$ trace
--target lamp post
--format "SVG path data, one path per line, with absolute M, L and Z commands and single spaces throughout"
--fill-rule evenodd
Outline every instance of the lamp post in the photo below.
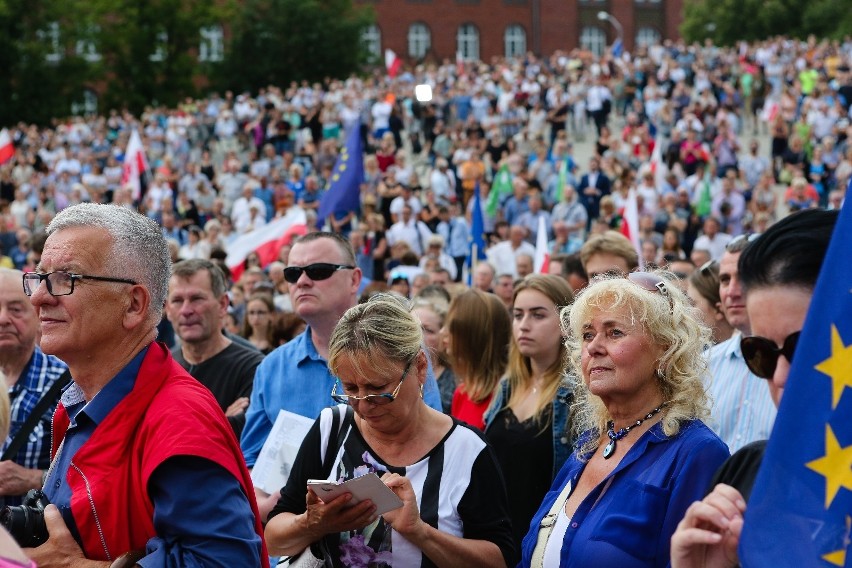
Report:
M 605 11 L 599 11 L 597 14 L 597 19 L 601 21 L 607 21 L 613 25 L 616 29 L 619 40 L 623 46 L 623 39 L 624 32 L 622 24 L 612 15 Z

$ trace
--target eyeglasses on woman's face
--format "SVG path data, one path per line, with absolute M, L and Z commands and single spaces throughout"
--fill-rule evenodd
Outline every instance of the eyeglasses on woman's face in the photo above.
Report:
M 392 392 L 359 396 L 337 393 L 337 380 L 334 385 L 331 394 L 331 398 L 336 402 L 340 404 L 347 404 L 351 405 L 359 403 L 363 401 L 375 405 L 386 405 L 395 401 L 399 394 L 401 387 L 418 355 L 414 355 L 409 361 L 405 368 L 398 384 Z

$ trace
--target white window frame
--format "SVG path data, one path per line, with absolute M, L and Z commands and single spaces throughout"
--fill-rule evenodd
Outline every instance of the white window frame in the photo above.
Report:
M 224 51 L 225 47 L 223 26 L 217 24 L 200 28 L 199 33 L 200 38 L 199 47 L 198 58 L 200 62 L 220 62 L 224 60 Z
M 457 33 L 457 52 L 461 54 L 464 60 L 480 60 L 480 36 L 478 28 L 473 23 L 467 23 L 459 26 Z
M 411 59 L 418 60 L 424 58 L 431 48 L 432 37 L 430 28 L 425 24 L 421 22 L 415 22 L 410 25 L 407 34 L 407 47 L 408 55 Z

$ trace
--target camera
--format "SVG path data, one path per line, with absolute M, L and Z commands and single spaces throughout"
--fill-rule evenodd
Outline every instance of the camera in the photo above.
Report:
M 29 491 L 24 498 L 21 506 L 8 506 L 0 510 L 0 522 L 7 530 L 19 545 L 26 548 L 36 547 L 47 541 L 49 536 L 44 517 L 44 509 L 50 502 L 44 493 L 40 490 L 35 489 Z

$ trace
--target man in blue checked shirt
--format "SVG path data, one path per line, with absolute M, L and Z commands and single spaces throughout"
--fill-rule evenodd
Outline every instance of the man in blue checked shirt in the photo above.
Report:
M 40 399 L 61 376 L 68 367 L 56 357 L 44 354 L 36 344 L 39 328 L 39 324 L 35 311 L 23 290 L 21 271 L 0 268 L 0 370 L 4 372 L 11 403 L 10 433 L 0 447 L 0 453 L 4 453 L 28 418 Z M 43 414 L 25 443 L 11 459 L 0 462 L 0 506 L 19 505 L 24 494 L 31 489 L 41 488 L 43 471 L 50 466 L 50 423 L 57 402 L 53 402 Z

